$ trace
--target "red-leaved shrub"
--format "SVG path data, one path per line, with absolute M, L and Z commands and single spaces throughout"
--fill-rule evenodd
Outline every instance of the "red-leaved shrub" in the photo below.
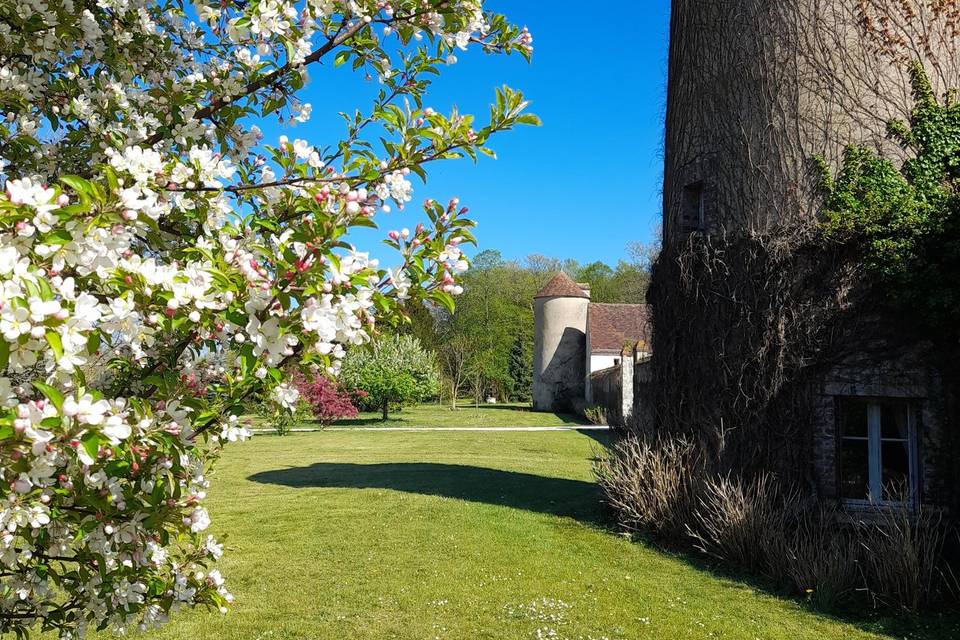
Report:
M 359 414 L 354 402 L 361 397 L 362 391 L 355 391 L 351 392 L 343 389 L 335 382 L 321 375 L 311 376 L 296 372 L 293 379 L 295 386 L 300 393 L 302 400 L 309 406 L 314 417 L 321 425 L 326 426 L 341 418 L 354 418 Z

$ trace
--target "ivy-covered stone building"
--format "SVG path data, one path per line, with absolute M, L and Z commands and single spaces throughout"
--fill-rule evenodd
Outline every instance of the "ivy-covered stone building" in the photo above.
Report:
M 825 500 L 839 500 L 853 509 L 871 500 L 910 505 L 926 503 L 956 507 L 960 485 L 957 412 L 956 345 L 944 347 L 913 331 L 908 318 L 889 316 L 845 249 L 815 243 L 822 199 L 816 158 L 836 172 L 847 145 L 863 145 L 896 160 L 904 153 L 886 134 L 890 119 L 908 119 L 913 105 L 908 65 L 919 60 L 939 95 L 960 84 L 960 7 L 955 3 L 889 0 L 674 0 L 671 24 L 664 183 L 663 250 L 655 268 L 649 300 L 653 310 L 653 358 L 650 382 L 637 394 L 644 406 L 639 427 L 679 432 L 693 430 L 712 439 L 724 466 L 739 472 L 769 471 L 798 483 Z

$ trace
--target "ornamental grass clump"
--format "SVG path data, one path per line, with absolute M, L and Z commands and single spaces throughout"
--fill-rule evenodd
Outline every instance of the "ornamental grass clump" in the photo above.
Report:
M 620 525 L 629 531 L 651 535 L 660 540 L 671 543 L 685 541 L 697 507 L 697 497 L 701 490 L 703 457 L 699 447 L 691 441 L 630 435 L 615 444 L 613 450 L 595 466 L 596 476 L 607 503 L 613 510 Z
M 596 467 L 598 481 L 618 520 L 628 532 L 645 535 L 669 549 L 688 549 L 701 553 L 727 571 L 749 573 L 803 598 L 819 609 L 884 608 L 914 613 L 937 605 L 956 605 L 960 596 L 960 582 L 946 555 L 947 548 L 960 542 L 957 529 L 943 513 L 920 506 L 911 509 L 906 495 L 899 506 L 877 504 L 853 511 L 805 497 L 796 486 L 781 486 L 772 475 L 762 473 L 751 479 L 717 472 L 716 456 L 692 441 L 633 434 L 621 441 Z

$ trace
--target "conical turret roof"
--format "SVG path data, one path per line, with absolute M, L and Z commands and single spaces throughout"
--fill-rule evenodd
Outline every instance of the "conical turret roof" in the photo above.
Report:
M 556 297 L 567 297 L 586 298 L 591 297 L 564 272 L 558 272 L 533 298 Z

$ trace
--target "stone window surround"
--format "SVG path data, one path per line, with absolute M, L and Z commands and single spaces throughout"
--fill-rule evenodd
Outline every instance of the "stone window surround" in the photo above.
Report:
M 934 412 L 931 393 L 935 393 L 939 383 L 928 376 L 929 372 L 921 368 L 897 366 L 896 359 L 880 362 L 839 365 L 823 376 L 814 397 L 813 453 L 814 475 L 818 493 L 822 498 L 835 500 L 841 503 L 839 481 L 839 436 L 837 408 L 839 399 L 846 397 L 901 399 L 911 401 L 915 408 L 915 498 L 917 506 L 924 502 L 932 479 L 928 448 L 935 444 L 929 441 L 930 436 L 939 437 L 939 422 Z M 851 504 L 844 507 L 852 512 L 861 509 Z

